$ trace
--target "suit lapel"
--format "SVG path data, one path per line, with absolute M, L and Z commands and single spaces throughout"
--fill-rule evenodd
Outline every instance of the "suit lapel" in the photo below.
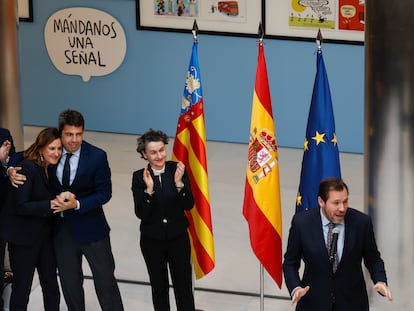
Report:
M 351 214 L 349 208 L 348 211 L 345 217 L 345 231 L 344 244 L 341 262 L 347 258 L 349 256 L 350 252 L 355 244 L 355 242 L 357 238 L 356 234 L 356 230 L 353 229 L 354 223 L 354 221 L 349 219 Z
M 323 229 L 323 226 L 320 214 L 319 207 L 318 209 L 318 213 L 315 213 L 314 220 L 313 220 L 316 224 L 313 226 L 311 227 L 315 228 L 315 230 L 317 234 L 318 235 L 314 237 L 317 238 L 317 239 L 320 249 L 322 249 L 324 254 L 325 254 L 326 259 L 329 261 L 329 256 L 328 251 L 326 245 Z
M 83 172 L 84 172 L 87 165 L 87 160 L 88 158 L 87 153 L 88 155 L 88 150 L 86 144 L 83 142 L 81 146 L 81 150 L 80 151 L 78 165 L 76 170 L 74 179 L 71 186 L 75 186 L 79 179 L 82 173 Z
M 307 232 L 308 232 L 309 238 L 312 242 L 312 243 L 319 251 L 320 252 L 321 260 L 325 260 L 329 261 L 329 254 L 328 254 L 325 242 L 319 208 L 315 208 L 315 209 L 311 211 L 311 214 L 306 216 L 310 216 L 310 222 L 308 227 L 303 229 Z

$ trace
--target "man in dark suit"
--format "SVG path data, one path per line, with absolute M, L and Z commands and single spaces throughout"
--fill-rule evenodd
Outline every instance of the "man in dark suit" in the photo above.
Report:
M 6 173 L 6 169 L 8 164 L 9 157 L 14 153 L 14 146 L 12 137 L 8 129 L 0 128 L 0 215 L 1 215 L 6 201 L 9 190 L 9 181 Z M 4 284 L 4 265 L 5 247 L 5 243 L 4 239 L 0 235 L 0 310 L 3 310 L 3 306 L 4 304 L 2 296 Z M 0 223 L 0 232 L 2 231 L 1 226 L 1 220 Z
M 83 285 L 82 256 L 86 257 L 92 272 L 96 292 L 102 311 L 123 311 L 123 306 L 117 282 L 114 276 L 115 264 L 112 252 L 109 234 L 110 228 L 106 220 L 102 206 L 109 201 L 112 195 L 111 174 L 106 153 L 102 150 L 90 144 L 83 140 L 84 124 L 84 118 L 80 112 L 72 110 L 67 110 L 60 113 L 58 125 L 63 147 L 62 156 L 51 177 L 51 183 L 54 191 L 57 195 L 52 207 L 56 216 L 54 243 L 58 269 L 63 294 L 69 311 L 85 311 L 85 306 Z M 16 172 L 22 167 L 13 167 L 20 161 L 21 154 L 12 158 L 8 172 L 12 184 L 15 188 L 25 183 L 26 177 Z M 66 176 L 68 185 L 63 186 L 64 171 L 68 172 Z M 68 157 L 69 166 L 66 170 L 65 162 Z
M 354 209 L 348 207 L 348 187 L 340 178 L 328 178 L 319 184 L 318 201 L 320 208 L 314 208 L 297 214 L 293 217 L 289 234 L 287 249 L 284 258 L 283 268 L 286 285 L 292 298 L 292 304 L 297 303 L 296 310 L 340 311 L 359 310 L 369 310 L 368 299 L 366 287 L 361 264 L 363 259 L 374 284 L 374 289 L 391 301 L 392 297 L 388 287 L 384 264 L 377 247 L 370 217 Z M 327 237 L 329 223 L 333 223 L 339 230 L 337 246 L 337 268 L 333 268 L 334 259 L 330 260 L 327 248 L 331 246 Z M 305 264 L 303 275 L 301 280 L 298 272 L 302 258 Z

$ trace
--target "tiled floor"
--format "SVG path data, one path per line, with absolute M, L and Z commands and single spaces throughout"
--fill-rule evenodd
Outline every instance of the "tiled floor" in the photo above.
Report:
M 216 142 L 207 142 L 207 148 L 211 209 L 215 242 L 216 267 L 210 274 L 195 282 L 195 293 L 196 307 L 201 310 L 210 311 L 247 311 L 260 310 L 260 266 L 250 247 L 246 221 L 241 214 L 242 208 L 247 149 L 247 145 Z M 111 235 L 112 246 L 117 266 L 116 273 L 126 311 L 139 310 L 153 310 L 146 269 L 139 248 L 139 221 L 134 215 L 132 197 L 130 188 L 132 172 L 142 167 L 145 163 L 136 152 L 136 135 L 126 135 L 91 132 L 85 132 L 85 139 L 107 151 L 113 178 L 113 197 L 105 208 L 108 220 L 112 228 Z M 302 150 L 281 148 L 279 152 L 283 223 L 283 244 L 285 248 L 290 220 L 293 215 L 302 157 Z M 341 154 L 342 176 L 350 187 L 350 197 L 351 205 L 361 209 L 363 192 L 363 156 L 355 154 Z M 264 283 L 264 310 L 274 310 L 283 311 L 294 310 L 290 303 L 285 286 L 279 289 L 265 272 Z M 88 311 L 100 311 L 91 279 L 85 279 L 86 306 Z M 35 280 L 28 310 L 33 311 L 43 310 L 41 299 L 41 289 Z M 36 127 L 25 127 L 25 148 L 33 141 L 40 129 Z M 86 262 L 85 275 L 91 275 Z M 61 310 L 67 310 L 62 298 Z M 175 298 L 171 294 L 172 306 Z M 168 146 L 171 151 L 173 141 Z

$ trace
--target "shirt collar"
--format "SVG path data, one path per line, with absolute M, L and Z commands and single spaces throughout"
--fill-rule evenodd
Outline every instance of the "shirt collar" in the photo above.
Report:
M 81 156 L 80 155 L 81 147 L 79 149 L 74 152 L 71 153 L 77 157 Z M 65 155 L 69 152 L 67 151 L 65 151 L 67 150 L 63 148 L 62 158 L 63 156 L 67 156 Z
M 165 171 L 165 165 L 162 169 L 158 170 L 151 167 L 151 168 L 153 172 L 154 176 L 158 176 L 164 173 Z
M 331 221 L 323 214 L 322 209 L 323 208 L 320 208 L 320 212 L 322 223 L 323 226 L 327 226 Z M 335 225 L 337 226 L 342 225 L 344 222 L 343 221 L 337 224 Z

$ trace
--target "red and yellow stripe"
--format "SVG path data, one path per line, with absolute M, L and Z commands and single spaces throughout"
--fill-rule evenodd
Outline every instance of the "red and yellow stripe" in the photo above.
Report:
M 192 191 L 194 198 L 194 208 L 186 214 L 190 223 L 189 231 L 192 248 L 192 258 L 194 266 L 195 275 L 197 279 L 201 278 L 212 270 L 215 265 L 214 243 L 210 207 L 210 202 L 208 184 L 208 176 L 206 154 L 206 141 L 203 102 L 202 100 L 192 106 L 190 110 L 183 114 L 179 117 L 177 131 L 174 143 L 173 150 L 172 159 L 176 161 L 182 161 L 185 165 L 190 178 Z

